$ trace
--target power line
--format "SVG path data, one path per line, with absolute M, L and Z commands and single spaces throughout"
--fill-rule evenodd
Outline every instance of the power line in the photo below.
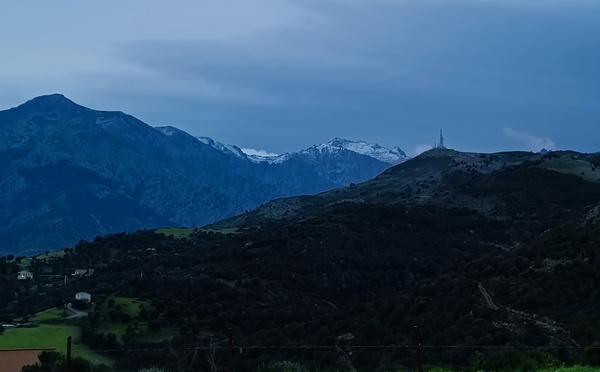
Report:
M 287 345 L 276 346 L 262 345 L 235 345 L 233 349 L 250 350 L 335 350 L 342 348 L 345 349 L 361 349 L 386 350 L 409 349 L 416 349 L 419 347 L 430 350 L 443 349 L 460 349 L 477 350 L 477 349 L 520 350 L 600 350 L 600 346 L 570 346 L 566 345 L 548 346 L 518 345 L 428 345 L 406 344 L 400 344 L 396 345 Z M 71 350 L 76 351 L 113 352 L 136 352 L 170 350 L 229 350 L 232 346 L 214 345 L 203 345 L 199 346 L 179 347 L 160 347 L 105 349 L 73 346 Z M 57 350 L 57 348 L 17 348 L 15 349 L 0 349 L 0 352 L 21 351 L 50 351 Z
M 419 347 L 430 350 L 441 349 L 468 349 L 472 350 L 483 349 L 490 349 L 509 350 L 513 349 L 528 350 L 547 350 L 568 349 L 579 350 L 590 349 L 599 350 L 600 346 L 570 346 L 566 345 L 556 346 L 543 346 L 521 345 L 516 346 L 506 345 L 428 345 L 402 344 L 400 345 L 299 345 L 279 346 L 257 345 L 237 345 L 233 348 L 244 350 L 308 350 L 312 349 L 319 350 L 356 349 L 377 349 L 381 350 L 392 349 L 415 349 Z M 229 350 L 231 346 L 205 346 L 181 347 L 161 347 L 141 348 L 107 349 L 74 348 L 72 350 L 104 352 L 134 352 L 149 351 L 172 350 Z

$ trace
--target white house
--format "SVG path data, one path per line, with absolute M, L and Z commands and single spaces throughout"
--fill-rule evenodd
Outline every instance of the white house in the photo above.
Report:
M 76 292 L 75 299 L 77 300 L 88 303 L 91 303 L 91 294 L 86 292 L 78 292 L 77 294 Z
M 17 274 L 17 280 L 22 280 L 33 279 L 33 275 L 30 271 L 24 270 L 23 271 L 19 271 Z

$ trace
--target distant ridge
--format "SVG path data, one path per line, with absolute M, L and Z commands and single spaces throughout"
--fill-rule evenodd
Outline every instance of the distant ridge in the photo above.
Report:
M 98 111 L 81 106 L 59 93 L 34 98 L 19 106 L 0 112 L 0 203 L 0 252 L 15 253 L 40 251 L 68 246 L 80 240 L 110 233 L 165 226 L 199 226 L 232 216 L 276 198 L 294 195 L 311 194 L 370 179 L 404 158 L 400 149 L 389 150 L 361 142 L 337 140 L 302 151 L 285 155 L 280 162 L 248 156 L 236 146 L 222 144 L 209 138 L 196 138 L 174 127 L 151 127 L 134 117 L 118 111 Z M 343 147 L 333 144 L 343 141 Z
M 472 183 L 484 179 L 494 179 L 506 172 L 520 170 L 525 178 L 546 177 L 550 180 L 554 173 L 578 179 L 600 185 L 600 155 L 579 153 L 572 151 L 557 151 L 545 153 L 537 153 L 521 151 L 504 152 L 487 154 L 463 152 L 438 146 L 387 170 L 373 179 L 360 184 L 321 193 L 313 196 L 291 197 L 274 200 L 248 213 L 217 223 L 218 227 L 239 227 L 260 226 L 273 220 L 286 221 L 306 218 L 320 213 L 336 205 L 397 205 L 420 206 L 426 205 L 472 209 L 477 212 L 495 218 L 504 218 L 508 211 L 503 210 L 509 202 L 500 199 L 507 186 L 498 186 L 498 195 L 491 194 L 483 202 L 478 195 L 470 195 L 464 191 L 472 187 Z M 543 179 L 534 181 L 543 185 Z

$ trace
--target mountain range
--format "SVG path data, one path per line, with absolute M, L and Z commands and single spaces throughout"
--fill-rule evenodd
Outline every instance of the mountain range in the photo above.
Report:
M 314 146 L 302 151 L 274 156 L 261 156 L 244 153 L 239 147 L 220 143 L 209 138 L 197 138 L 174 127 L 152 127 L 123 112 L 93 110 L 79 105 L 59 94 L 35 98 L 17 107 L 0 112 L 0 252 L 20 253 L 59 248 L 102 234 L 163 226 L 199 226 L 238 214 L 273 199 L 291 195 L 312 194 L 370 179 L 391 166 L 406 161 L 407 155 L 399 149 L 386 149 L 380 146 L 337 138 L 324 144 Z

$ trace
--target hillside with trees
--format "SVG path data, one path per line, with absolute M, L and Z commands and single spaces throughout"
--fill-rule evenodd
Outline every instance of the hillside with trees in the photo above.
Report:
M 106 236 L 78 244 L 60 254 L 1 260 L 0 317 L 7 322 L 67 303 L 80 291 L 90 292 L 95 300 L 88 316 L 76 320 L 83 345 L 112 360 L 116 369 L 157 368 L 188 371 L 224 369 L 253 370 L 275 363 L 291 362 L 311 367 L 366 371 L 398 370 L 415 366 L 416 342 L 423 341 L 425 364 L 468 370 L 526 370 L 561 364 L 599 365 L 600 255 L 596 253 L 600 239 L 600 187 L 595 178 L 595 156 L 571 153 L 532 154 L 516 153 L 485 155 L 435 151 L 389 170 L 372 181 L 312 197 L 277 200 L 241 217 L 205 229 L 150 231 Z M 17 281 L 13 279 L 25 260 L 34 280 Z M 93 275 L 72 276 L 74 268 L 94 269 Z M 68 275 L 68 280 L 56 280 L 41 274 Z

